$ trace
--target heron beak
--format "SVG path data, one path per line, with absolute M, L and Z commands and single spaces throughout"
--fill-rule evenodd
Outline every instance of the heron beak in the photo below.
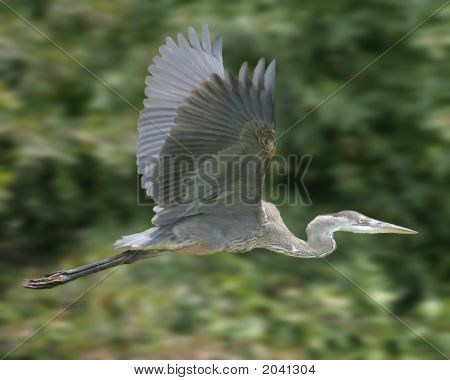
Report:
M 368 222 L 368 224 L 374 233 L 385 233 L 406 234 L 417 234 L 417 232 L 413 230 L 407 228 L 392 224 L 379 221 L 375 220 Z

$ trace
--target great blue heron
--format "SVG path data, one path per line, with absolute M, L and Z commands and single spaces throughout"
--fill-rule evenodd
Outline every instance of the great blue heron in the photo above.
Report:
M 222 41 L 219 36 L 212 45 L 208 27 L 203 25 L 201 41 L 193 28 L 188 29 L 189 42 L 182 34 L 178 34 L 178 44 L 169 37 L 160 49 L 160 54 L 149 67 L 150 76 L 146 78 L 146 92 L 145 108 L 140 114 L 138 125 L 139 134 L 137 158 L 138 171 L 142 176 L 142 186 L 157 204 L 153 221 L 154 227 L 143 232 L 123 237 L 114 244 L 121 253 L 101 261 L 74 269 L 51 273 L 39 279 L 26 281 L 25 287 L 36 289 L 48 288 L 68 282 L 85 275 L 123 264 L 168 253 L 203 255 L 221 252 L 245 252 L 258 248 L 264 248 L 290 256 L 308 258 L 322 258 L 337 248 L 332 234 L 338 231 L 360 233 L 387 233 L 414 234 L 413 230 L 376 220 L 354 211 L 344 211 L 318 216 L 308 224 L 306 231 L 307 240 L 302 240 L 293 235 L 285 225 L 275 205 L 261 200 L 261 188 L 265 170 L 274 153 L 274 124 L 273 105 L 275 60 L 265 68 L 264 59 L 260 59 L 250 79 L 247 62 L 241 66 L 238 80 L 223 68 L 221 49 Z M 209 186 L 201 186 L 201 179 L 205 179 Z

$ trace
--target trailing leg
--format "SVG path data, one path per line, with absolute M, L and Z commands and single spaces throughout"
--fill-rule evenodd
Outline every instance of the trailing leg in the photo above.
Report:
M 37 279 L 27 280 L 23 286 L 32 289 L 38 289 L 51 288 L 74 280 L 80 277 L 110 268 L 123 264 L 129 264 L 138 260 L 151 256 L 158 256 L 159 252 L 139 251 L 127 250 L 127 251 L 106 259 L 90 264 L 72 269 L 59 271 L 44 275 L 44 277 Z

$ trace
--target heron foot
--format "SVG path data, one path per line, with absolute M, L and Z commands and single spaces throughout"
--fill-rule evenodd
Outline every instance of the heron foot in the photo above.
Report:
M 70 276 L 68 276 L 66 272 L 62 271 L 49 274 L 41 278 L 37 279 L 24 280 L 26 282 L 22 285 L 26 288 L 35 289 L 40 289 L 51 288 L 65 283 L 70 280 Z

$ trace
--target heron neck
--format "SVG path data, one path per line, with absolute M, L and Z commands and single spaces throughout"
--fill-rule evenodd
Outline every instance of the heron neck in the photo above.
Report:
M 319 220 L 316 218 L 308 225 L 306 230 L 307 236 L 307 243 L 309 250 L 307 254 L 313 253 L 311 257 L 323 257 L 333 252 L 336 248 L 336 243 L 333 236 L 334 228 L 326 221 Z
M 286 228 L 288 235 L 284 237 L 284 243 L 275 250 L 286 255 L 297 257 L 312 258 L 317 258 L 324 257 L 334 251 L 337 246 L 333 237 L 334 228 L 328 221 L 320 218 L 316 218 L 311 222 L 309 223 L 306 229 L 307 239 L 306 241 L 298 238 Z

